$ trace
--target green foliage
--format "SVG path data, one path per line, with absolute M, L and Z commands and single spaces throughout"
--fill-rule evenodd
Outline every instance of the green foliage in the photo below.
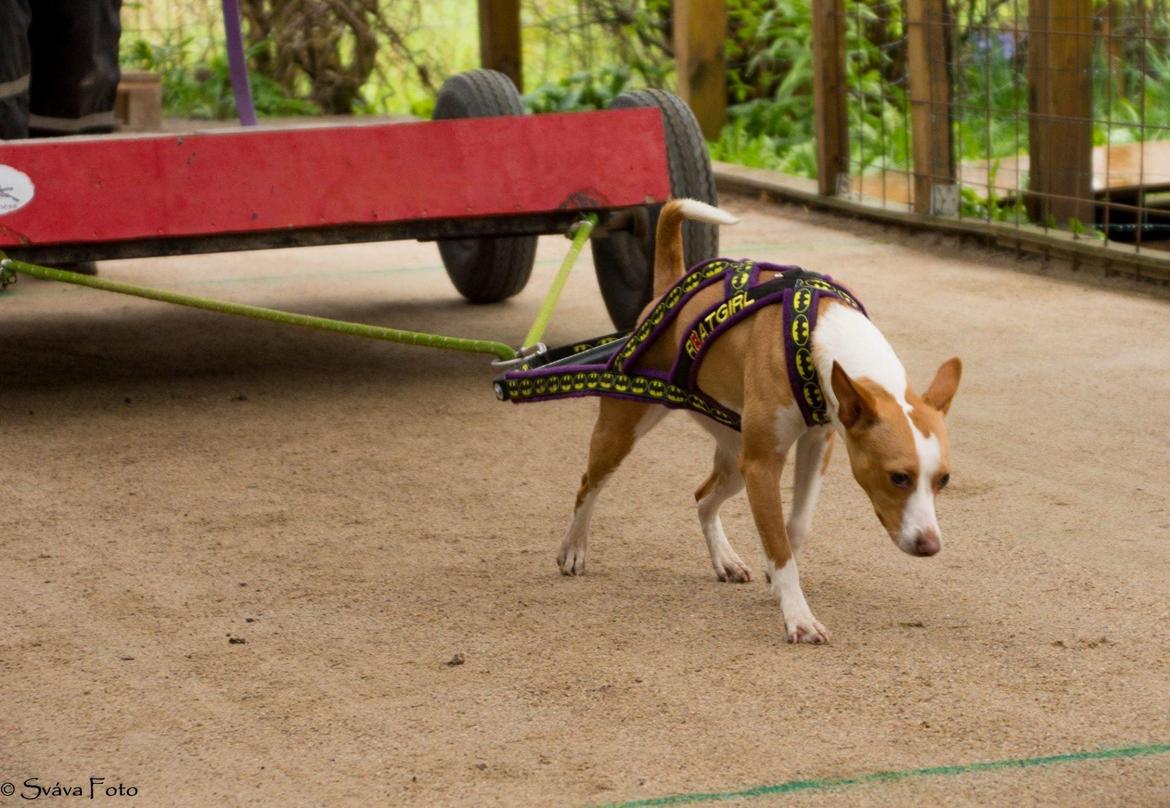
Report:
M 630 86 L 662 87 L 674 69 L 670 55 L 670 13 L 672 0 L 527 0 L 522 4 L 526 25 L 523 32 L 525 87 L 538 87 L 559 84 L 581 74 L 603 74 L 621 65 L 633 77 Z
M 523 96 L 525 107 L 531 113 L 558 112 L 606 109 L 613 99 L 627 90 L 648 86 L 662 86 L 665 69 L 648 70 L 638 73 L 623 65 L 607 65 L 595 70 L 578 72 L 558 81 L 540 86 Z
M 140 39 L 123 42 L 120 61 L 124 67 L 155 72 L 162 77 L 164 113 L 169 116 L 197 119 L 229 119 L 237 116 L 226 55 L 215 53 L 204 59 L 194 56 L 193 39 L 167 36 L 162 42 L 153 44 Z M 318 115 L 321 111 L 311 102 L 290 98 L 281 86 L 254 71 L 249 77 L 256 114 L 264 116 Z
M 737 104 L 762 99 L 780 100 L 794 92 L 811 91 L 811 13 L 809 0 L 728 0 L 729 35 L 725 48 L 728 70 L 728 98 Z
M 811 9 L 807 0 L 735 0 L 728 6 L 737 43 L 729 43 L 729 93 L 742 101 L 729 108 L 729 121 L 719 139 L 711 145 L 714 157 L 751 166 L 771 168 L 806 177 L 816 177 L 811 38 Z M 847 114 L 850 130 L 851 170 L 861 173 L 876 165 L 904 167 L 910 160 L 904 89 L 886 80 L 886 74 L 894 68 L 895 52 L 870 38 L 872 26 L 880 21 L 869 7 L 859 3 L 858 13 L 847 16 Z M 888 39 L 898 32 L 883 29 L 881 36 Z M 738 63 L 732 54 L 752 53 Z M 750 97 L 766 88 L 766 97 Z
M 1025 45 L 1023 38 L 1015 39 L 1008 35 L 988 36 L 981 30 L 969 35 L 960 50 L 953 76 L 953 95 L 955 103 L 955 147 L 957 160 L 982 160 L 1013 155 L 1026 151 L 1028 136 L 1027 105 L 1027 87 L 1019 52 Z
M 737 102 L 728 108 L 728 123 L 717 140 L 709 144 L 713 158 L 755 167 L 767 168 L 804 176 L 816 176 L 812 90 L 811 15 L 809 0 L 732 0 L 728 5 L 730 35 L 727 45 L 729 98 Z
M 1093 131 L 1094 145 L 1120 144 L 1149 140 L 1160 140 L 1170 138 L 1170 50 L 1162 51 L 1150 44 L 1145 55 L 1146 73 L 1142 73 L 1138 66 L 1127 62 L 1113 65 L 1110 70 L 1105 54 L 1098 54 L 1094 62 L 1094 75 L 1106 77 L 1094 83 L 1094 110 L 1100 110 Z
M 997 222 L 1024 222 L 1028 219 L 1022 200 L 1018 198 L 1011 204 L 1006 204 L 1001 200 L 993 187 L 987 196 L 980 194 L 976 188 L 965 184 L 960 191 L 960 216 L 964 218 L 974 218 Z

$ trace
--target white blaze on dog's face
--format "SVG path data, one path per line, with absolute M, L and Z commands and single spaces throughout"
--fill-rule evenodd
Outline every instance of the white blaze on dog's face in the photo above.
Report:
M 920 398 L 908 388 L 897 396 L 867 378 L 851 379 L 836 362 L 832 371 L 832 387 L 838 403 L 838 417 L 845 431 L 845 441 L 854 477 L 868 495 L 881 522 L 900 549 L 912 555 L 931 556 L 940 550 L 941 535 L 934 506 L 935 495 L 949 482 L 948 443 L 943 417 L 948 410 L 959 383 L 962 365 L 956 357 L 942 365 L 926 393 Z

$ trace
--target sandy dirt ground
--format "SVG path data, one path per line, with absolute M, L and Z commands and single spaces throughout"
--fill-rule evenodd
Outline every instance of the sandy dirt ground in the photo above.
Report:
M 519 406 L 495 402 L 486 359 L 283 328 L 24 279 L 0 299 L 0 780 L 18 789 L 0 805 L 21 804 L 26 782 L 136 787 L 138 805 L 587 805 L 936 766 L 1170 743 L 1170 440 L 1170 302 L 1073 278 L 1014 272 L 1014 258 L 731 198 L 744 223 L 723 233 L 724 253 L 800 264 L 850 281 L 922 389 L 945 357 L 961 354 L 967 372 L 951 415 L 953 485 L 939 501 L 944 550 L 931 560 L 903 556 L 884 535 L 840 452 L 831 467 L 801 572 L 812 609 L 834 634 L 829 647 L 786 645 L 778 610 L 762 579 L 762 553 L 742 494 L 723 509 L 729 536 L 757 576 L 746 586 L 715 581 L 691 499 L 710 466 L 711 440 L 684 414 L 674 414 L 640 444 L 599 502 L 586 577 L 562 578 L 555 565 L 597 405 L 592 399 Z M 109 263 L 103 276 L 371 323 L 519 341 L 568 242 L 546 237 L 530 289 L 500 307 L 468 307 L 451 291 L 432 245 L 410 243 Z M 1170 805 L 1170 754 L 1155 754 L 817 789 L 744 801 L 804 805 Z M 610 330 L 591 270 L 583 260 L 548 337 L 553 344 Z

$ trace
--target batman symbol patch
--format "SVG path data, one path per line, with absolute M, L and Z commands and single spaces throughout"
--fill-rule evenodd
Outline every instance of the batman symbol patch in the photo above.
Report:
M 803 314 L 798 314 L 793 320 L 791 326 L 791 336 L 794 343 L 799 347 L 807 345 L 810 334 L 809 322 L 807 317 Z
M 797 372 L 801 379 L 806 380 L 812 380 L 815 375 L 815 369 L 811 352 L 806 348 L 800 348 L 795 355 L 795 364 Z

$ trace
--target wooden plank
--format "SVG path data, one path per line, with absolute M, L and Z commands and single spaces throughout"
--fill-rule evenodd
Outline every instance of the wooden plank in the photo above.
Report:
M 812 9 L 813 30 L 814 100 L 817 171 L 819 192 L 824 195 L 834 195 L 838 192 L 837 177 L 849 173 L 848 159 L 849 155 L 846 104 L 847 85 L 844 5 L 843 0 L 813 0 Z
M 26 204 L 0 198 L 0 248 L 31 244 L 90 243 L 416 221 L 530 214 L 553 211 L 631 207 L 668 199 L 669 185 L 662 118 L 657 108 L 393 124 L 377 124 L 173 135 L 89 137 L 0 142 L 0 185 Z
M 482 67 L 502 72 L 510 78 L 519 90 L 523 91 L 522 76 L 522 45 L 520 15 L 520 0 L 478 0 L 478 8 L 481 63 Z
M 1086 225 L 1092 225 L 1094 215 L 1092 201 L 1092 85 L 1093 17 L 1092 0 L 1029 0 L 1029 45 L 1028 58 L 1030 161 L 1029 188 L 1026 203 L 1030 217 L 1037 222 L 1063 225 L 1074 219 Z
M 115 113 L 120 125 L 120 131 L 129 132 L 156 132 L 162 130 L 162 81 L 160 75 L 152 72 L 123 70 L 116 92 Z
M 816 192 L 808 181 L 764 169 L 749 168 L 716 161 L 712 164 L 719 193 L 745 193 L 755 198 L 770 197 L 812 208 L 904 227 L 923 232 L 940 232 L 979 239 L 990 245 L 1019 251 L 1024 250 L 1070 262 L 1074 269 L 1089 266 L 1101 267 L 1106 276 L 1125 274 L 1138 280 L 1170 286 L 1170 258 L 1165 254 L 1146 249 L 1136 253 L 1133 247 L 1039 227 L 986 221 L 969 218 L 941 218 L 860 203 L 841 197 L 827 197 Z
M 673 0 L 673 35 L 678 81 L 678 94 L 692 109 L 705 137 L 711 140 L 717 139 L 726 121 L 727 80 L 724 46 L 727 30 L 727 14 L 725 0 Z
M 911 146 L 914 176 L 914 210 L 919 213 L 931 213 L 932 187 L 936 185 L 953 185 L 955 181 L 955 166 L 951 117 L 950 41 L 951 37 L 951 24 L 945 0 L 906 0 L 907 54 L 911 111 Z

